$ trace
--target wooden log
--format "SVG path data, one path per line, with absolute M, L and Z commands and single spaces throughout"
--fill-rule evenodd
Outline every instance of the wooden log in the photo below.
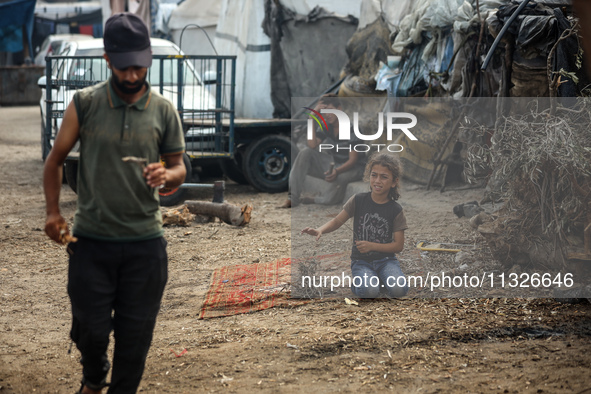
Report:
M 227 203 L 218 203 L 199 201 L 190 201 L 185 201 L 185 203 L 190 212 L 197 215 L 201 215 L 217 217 L 225 223 L 238 226 L 246 225 L 250 222 L 252 207 L 251 205 L 247 204 L 241 207 Z
M 193 221 L 195 221 L 195 215 L 190 212 L 186 206 L 182 206 L 177 208 L 169 208 L 161 207 L 162 216 L 163 222 L 163 226 L 190 226 Z

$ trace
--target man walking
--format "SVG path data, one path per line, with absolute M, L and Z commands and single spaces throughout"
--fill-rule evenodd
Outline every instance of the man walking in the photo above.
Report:
M 83 369 L 81 393 L 100 393 L 107 384 L 106 378 L 110 365 L 106 354 L 110 331 L 114 331 L 115 343 L 112 374 L 108 393 L 135 393 L 141 379 L 167 277 L 167 257 L 157 188 L 179 186 L 184 179 L 186 170 L 183 163 L 184 142 L 182 128 L 178 114 L 173 105 L 151 89 L 145 78 L 153 60 L 148 30 L 139 17 L 129 13 L 119 13 L 106 20 L 104 34 L 105 59 L 113 74 L 107 81 L 77 92 L 65 112 L 62 125 L 44 167 L 44 184 L 47 214 L 45 230 L 49 237 L 59 243 L 68 242 L 69 263 L 68 286 L 73 318 L 70 336 L 80 350 Z M 72 238 L 60 213 L 59 202 L 63 164 L 70 150 L 79 139 L 80 153 L 78 180 L 78 200 Z M 145 167 L 123 161 L 128 155 L 146 159 Z M 165 166 L 159 161 L 162 156 Z

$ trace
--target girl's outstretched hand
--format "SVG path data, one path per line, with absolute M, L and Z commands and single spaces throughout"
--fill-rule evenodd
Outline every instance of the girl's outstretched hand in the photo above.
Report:
M 316 240 L 319 240 L 322 234 L 322 232 L 316 229 L 309 227 L 305 228 L 300 232 L 303 234 L 308 234 L 314 236 L 316 236 Z

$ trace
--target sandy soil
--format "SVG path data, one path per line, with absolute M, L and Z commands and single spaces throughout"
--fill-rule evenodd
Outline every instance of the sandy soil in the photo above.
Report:
M 563 304 L 550 299 L 459 299 L 447 298 L 362 301 L 358 306 L 346 305 L 342 298 L 290 308 L 275 308 L 252 314 L 205 320 L 196 319 L 213 270 L 224 265 L 269 261 L 290 255 L 291 241 L 290 211 L 274 208 L 286 198 L 286 194 L 262 194 L 249 187 L 227 183 L 226 201 L 237 204 L 254 204 L 253 218 L 249 226 L 239 228 L 219 223 L 194 224 L 188 228 L 166 228 L 166 236 L 169 241 L 170 276 L 140 391 L 149 393 L 238 392 L 338 392 L 380 391 L 409 392 L 477 392 L 520 393 L 591 392 L 591 307 L 587 304 Z M 81 372 L 75 347 L 69 354 L 69 305 L 66 289 L 67 258 L 64 248 L 50 242 L 44 234 L 44 202 L 42 188 L 39 113 L 38 107 L 0 108 L 0 302 L 0 393 L 73 393 L 79 386 Z M 451 210 L 455 204 L 480 198 L 482 190 L 437 192 L 407 185 L 400 201 L 405 208 L 409 224 L 406 252 L 411 257 L 416 240 L 474 243 L 482 248 L 462 261 L 474 266 L 494 266 L 482 239 L 469 227 L 467 220 L 455 218 Z M 417 257 L 423 266 L 457 268 L 459 264 L 450 255 L 432 254 Z M 320 224 L 339 209 L 308 206 L 299 208 L 311 219 L 309 225 Z M 63 216 L 72 220 L 77 196 L 65 185 L 62 191 Z M 416 271 L 417 258 L 402 262 L 403 271 Z M 207 191 L 192 192 L 191 199 L 211 200 Z M 180 357 L 174 355 L 184 349 L 188 351 Z

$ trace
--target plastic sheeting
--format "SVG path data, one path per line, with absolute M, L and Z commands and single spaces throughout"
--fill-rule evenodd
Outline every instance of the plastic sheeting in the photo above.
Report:
M 332 85 L 340 79 L 340 73 L 347 60 L 345 45 L 356 29 L 358 20 L 352 16 L 346 17 L 340 17 L 321 8 L 317 7 L 306 15 L 299 15 L 271 0 L 265 2 L 266 16 L 263 25 L 264 30 L 271 38 L 271 95 L 274 108 L 273 117 L 289 118 L 291 114 L 290 103 L 291 97 L 315 97 L 320 95 Z
M 426 80 L 425 82 L 424 74 L 426 70 L 426 66 L 422 58 L 422 53 L 427 43 L 423 43 L 422 45 L 415 48 L 404 62 L 402 69 L 402 73 L 395 90 L 394 90 L 394 97 L 402 97 L 411 96 L 426 90 L 428 86 Z
M 33 58 L 32 37 L 35 6 L 36 0 L 15 0 L 0 4 L 0 52 L 19 52 L 23 50 L 23 43 L 22 28 L 24 25 L 26 32 L 29 52 L 29 56 Z
M 453 59 L 455 63 L 451 64 L 453 53 L 465 44 L 464 36 L 452 31 L 452 27 L 461 27 L 464 33 L 470 32 L 478 21 L 474 8 L 470 2 L 462 0 L 419 0 L 415 1 L 397 0 L 365 0 L 362 6 L 362 23 L 367 23 L 373 16 L 386 15 L 389 28 L 396 37 L 392 48 L 395 53 L 406 55 L 401 74 L 392 80 L 392 85 L 388 90 L 390 95 L 402 97 L 422 92 L 431 84 L 434 86 L 441 85 L 446 91 L 455 92 L 461 87 L 461 69 L 466 63 L 466 53 L 461 53 Z M 503 0 L 480 0 L 480 12 L 488 12 L 493 5 L 497 5 Z M 460 68 L 455 67 L 459 64 Z
M 176 30 L 181 29 L 190 24 L 197 24 L 203 28 L 217 25 L 222 4 L 219 0 L 185 0 L 174 9 L 171 14 L 168 23 L 168 28 Z
M 532 2 L 523 10 L 507 31 L 515 37 L 516 50 L 513 66 L 511 95 L 520 97 L 531 96 L 545 96 L 549 94 L 547 72 L 547 57 L 560 36 L 564 31 L 571 28 L 571 23 L 558 8 L 551 8 L 545 5 Z M 552 64 L 552 71 L 557 72 L 562 69 L 568 72 L 574 72 L 578 71 L 577 60 L 577 55 L 579 51 L 579 44 L 576 36 L 572 36 L 559 43 Z M 561 76 L 562 82 L 558 88 L 558 95 L 564 97 L 576 96 L 588 84 L 588 80 L 583 74 L 577 86 L 567 75 Z M 498 11 L 494 16 L 497 20 L 496 29 L 500 29 L 503 25 L 515 11 L 519 4 L 513 1 L 500 7 Z M 531 83 L 537 79 L 538 83 Z
M 515 21 L 514 21 L 507 31 L 516 37 L 516 44 L 517 49 L 521 50 L 524 57 L 529 58 L 548 53 L 556 38 L 556 19 L 552 9 L 542 5 L 532 2 L 525 7 Z M 504 25 L 507 20 L 511 17 L 516 10 L 519 4 L 514 2 L 500 7 L 496 15 L 498 20 Z
M 282 6 L 299 15 L 307 15 L 316 7 L 324 9 L 339 16 L 346 16 L 350 15 L 356 18 L 359 18 L 360 10 L 360 5 L 359 0 L 341 0 L 337 1 L 333 0 L 281 0 L 280 2 Z
M 395 53 L 400 53 L 410 44 L 422 44 L 422 32 L 429 31 L 434 32 L 451 27 L 458 13 L 458 9 L 464 0 L 417 0 L 413 5 L 411 13 L 404 18 L 400 24 L 400 30 L 396 38 L 392 47 Z M 431 55 L 431 47 L 426 47 L 426 56 Z
M 427 61 L 428 57 L 433 56 L 440 39 L 444 39 L 451 28 L 455 31 L 467 32 L 470 28 L 479 23 L 477 14 L 472 1 L 458 0 L 417 0 L 413 5 L 411 11 L 400 23 L 399 32 L 392 46 L 395 53 L 400 53 L 411 44 L 418 45 L 422 43 L 426 32 L 430 34 L 431 42 L 425 49 L 423 60 Z M 508 2 L 508 0 L 481 0 L 479 10 L 483 19 L 487 17 L 491 11 Z
M 382 16 L 388 24 L 390 31 L 397 32 L 400 22 L 410 11 L 411 7 L 415 0 L 363 0 L 361 7 L 361 12 L 358 29 L 361 29 L 375 21 L 378 17 Z
M 264 8 L 259 0 L 224 0 L 222 4 L 214 44 L 220 55 L 237 55 L 236 80 L 236 117 L 263 118 L 272 118 L 273 106 L 271 102 L 270 63 L 270 53 L 271 45 L 270 38 L 265 35 L 261 27 L 264 17 Z

